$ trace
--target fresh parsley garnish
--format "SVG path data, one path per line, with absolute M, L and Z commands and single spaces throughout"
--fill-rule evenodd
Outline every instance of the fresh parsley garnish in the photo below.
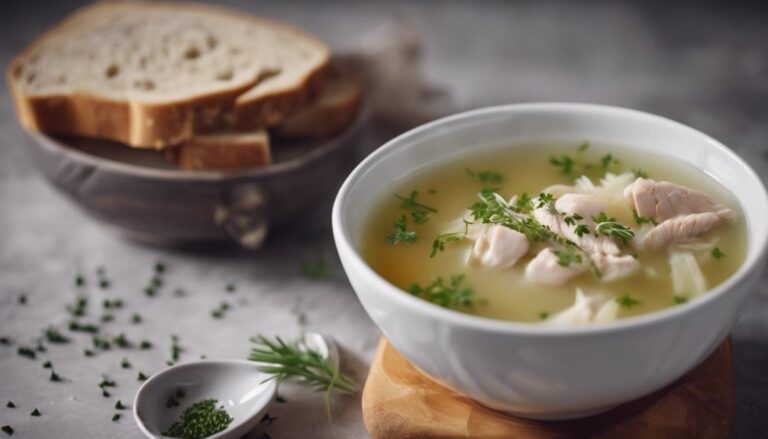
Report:
M 424 286 L 414 284 L 407 290 L 410 294 L 442 307 L 449 308 L 472 308 L 476 302 L 474 299 L 474 289 L 462 285 L 465 275 L 455 275 L 450 277 L 450 281 L 446 284 L 442 277 L 439 277 L 429 284 Z
M 137 377 L 137 381 L 145 381 L 148 377 L 143 372 L 139 371 Z
M 421 203 L 416 200 L 418 196 L 418 191 L 413 190 L 407 198 L 398 194 L 394 194 L 401 202 L 401 208 L 404 210 L 409 211 L 414 222 L 417 225 L 427 222 L 431 213 L 437 213 L 436 209 L 430 206 Z
M 595 223 L 595 234 L 600 234 L 613 237 L 621 240 L 624 245 L 628 244 L 634 237 L 634 232 L 628 227 L 617 222 L 616 218 L 608 217 L 603 211 L 597 216 L 592 218 Z
M 682 304 L 687 302 L 688 300 L 688 298 L 684 296 L 680 295 L 675 295 L 673 298 L 673 303 L 677 305 L 678 304 Z
M 553 166 L 560 169 L 562 174 L 571 174 L 574 166 L 574 160 L 570 157 L 566 155 L 559 156 L 554 156 L 549 159 L 549 163 Z
M 541 320 L 545 320 L 549 317 L 550 313 L 547 311 L 543 311 L 539 313 L 539 319 Z
M 417 235 L 415 231 L 408 231 L 406 223 L 407 218 L 404 214 L 393 223 L 394 231 L 385 237 L 386 242 L 390 244 L 406 243 L 411 244 L 417 240 Z
M 19 346 L 17 349 L 17 354 L 20 356 L 26 357 L 30 359 L 35 359 L 36 357 L 36 351 L 28 347 L 23 346 Z
M 534 209 L 534 205 L 533 200 L 527 192 L 523 192 L 520 196 L 517 197 L 515 201 L 514 206 L 512 206 L 513 210 L 519 213 L 528 214 Z
M 611 155 L 610 153 L 605 155 L 600 158 L 600 164 L 603 169 L 607 169 L 611 166 L 613 165 L 617 165 L 620 163 L 618 159 L 614 158 L 612 154 Z
M 622 307 L 629 309 L 641 304 L 641 302 L 628 294 L 624 294 L 621 296 L 616 298 L 617 303 Z
M 711 250 L 711 256 L 718 260 L 723 258 L 727 255 L 721 251 L 718 247 L 716 247 Z
M 9 425 L 5 425 L 1 428 L 0 429 L 9 436 L 13 435 L 14 431 L 14 429 Z
M 41 412 L 36 408 L 30 413 L 30 416 L 37 417 L 41 416 Z
M 481 183 L 488 184 L 499 184 L 503 182 L 503 175 L 498 172 L 486 170 L 487 171 L 474 171 L 466 168 L 466 172 L 469 177 Z
M 583 258 L 580 250 L 576 247 L 572 245 L 565 245 L 558 249 L 552 250 L 552 253 L 556 256 L 558 264 L 564 267 L 567 267 L 574 263 L 579 264 L 583 263 Z
M 637 168 L 633 168 L 632 171 L 636 178 L 640 178 L 647 179 L 649 176 L 649 174 L 645 171 L 641 169 Z

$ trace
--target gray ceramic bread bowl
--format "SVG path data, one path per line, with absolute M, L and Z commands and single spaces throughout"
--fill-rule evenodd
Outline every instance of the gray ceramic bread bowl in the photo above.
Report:
M 258 248 L 266 237 L 269 230 L 328 196 L 338 185 L 355 160 L 355 149 L 363 122 L 364 112 L 360 112 L 356 121 L 345 131 L 332 139 L 311 143 L 276 145 L 273 149 L 275 163 L 269 167 L 232 172 L 186 171 L 176 169 L 167 164 L 158 153 L 133 149 L 107 142 L 50 136 L 42 133 L 28 133 L 35 163 L 50 183 L 65 194 L 88 215 L 129 238 L 158 245 L 179 246 L 228 241 L 233 241 L 246 248 Z

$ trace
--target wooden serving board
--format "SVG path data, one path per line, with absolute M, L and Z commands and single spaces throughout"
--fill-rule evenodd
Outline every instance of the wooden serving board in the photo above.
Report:
M 395 350 L 383 337 L 364 388 L 362 406 L 365 426 L 373 439 L 508 438 L 524 439 L 589 437 L 594 438 L 727 438 L 730 433 L 734 403 L 730 340 L 726 341 L 705 361 L 674 384 L 660 391 L 602 414 L 579 420 L 551 422 L 521 419 L 492 410 L 436 383 L 420 372 Z

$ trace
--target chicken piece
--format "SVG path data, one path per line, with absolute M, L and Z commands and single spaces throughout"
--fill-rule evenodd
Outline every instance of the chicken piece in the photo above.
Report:
M 507 268 L 514 266 L 516 262 L 528 252 L 530 245 L 525 235 L 509 228 L 499 225 L 485 226 L 476 239 L 469 255 L 469 260 L 478 262 L 485 267 Z
M 627 277 L 636 273 L 640 267 L 639 261 L 634 257 L 630 255 L 625 255 L 619 256 L 596 253 L 589 256 L 595 268 L 600 272 L 600 279 L 604 282 L 609 282 Z
M 578 236 L 575 231 L 577 225 L 569 225 L 564 222 L 564 216 L 579 214 L 582 218 L 577 224 L 585 224 L 593 231 L 594 225 L 592 218 L 605 210 L 605 206 L 595 195 L 570 193 L 562 196 L 556 200 L 554 206 L 556 211 L 566 215 L 560 215 L 551 211 L 549 205 L 534 209 L 533 216 L 538 222 L 550 228 L 550 230 L 565 238 L 578 244 L 580 248 L 589 253 L 601 253 L 613 255 L 617 255 L 621 252 L 613 239 L 604 235 L 595 236 L 592 232 Z
M 551 326 L 558 326 L 565 327 L 586 325 L 594 323 L 604 323 L 614 321 L 618 318 L 619 307 L 618 303 L 609 296 L 598 294 L 593 294 L 587 295 L 579 288 L 577 288 L 574 304 L 568 308 L 546 319 L 543 324 Z
M 562 285 L 581 274 L 588 269 L 587 265 L 583 261 L 580 263 L 574 262 L 566 266 L 559 264 L 558 259 L 552 249 L 546 248 L 538 253 L 529 263 L 525 269 L 525 278 L 530 281 L 541 284 L 550 285 Z
M 678 216 L 667 220 L 656 226 L 638 240 L 636 245 L 641 249 L 658 249 L 666 246 L 672 243 L 683 241 L 700 236 L 713 228 L 719 224 L 721 220 L 721 216 L 714 212 L 705 212 Z
M 658 182 L 650 179 L 639 178 L 624 189 L 624 197 L 634 208 L 640 216 L 653 218 L 660 222 L 682 215 L 710 212 L 715 214 L 722 219 L 731 219 L 735 216 L 731 210 L 713 200 L 709 195 L 683 186 L 663 181 Z

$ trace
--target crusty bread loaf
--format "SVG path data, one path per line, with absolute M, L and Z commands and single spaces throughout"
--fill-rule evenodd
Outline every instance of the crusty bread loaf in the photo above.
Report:
M 330 136 L 343 130 L 353 122 L 359 110 L 362 98 L 362 86 L 360 80 L 336 65 L 328 70 L 327 80 L 316 99 L 307 106 L 292 114 L 274 129 L 273 133 L 277 136 L 288 139 L 307 138 L 322 138 Z
M 265 166 L 272 163 L 269 135 L 265 130 L 261 130 L 248 133 L 227 133 L 203 135 L 198 135 L 185 142 L 177 148 L 167 150 L 166 157 L 178 165 L 180 169 L 191 170 L 233 170 Z
M 145 148 L 165 148 L 189 140 L 197 133 L 223 129 L 236 124 L 250 129 L 276 122 L 265 108 L 282 106 L 285 95 L 308 96 L 320 80 L 329 60 L 329 50 L 322 42 L 294 28 L 214 6 L 180 3 L 115 1 L 96 3 L 77 12 L 45 34 L 15 59 L 8 68 L 8 81 L 22 126 L 31 130 L 107 139 Z M 245 109 L 242 118 L 235 113 L 236 107 Z

